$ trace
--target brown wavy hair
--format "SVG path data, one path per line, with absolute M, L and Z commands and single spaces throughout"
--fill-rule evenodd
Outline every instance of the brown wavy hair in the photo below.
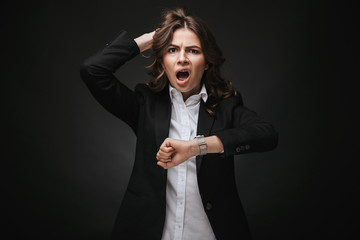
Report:
M 173 9 L 168 9 L 164 11 L 163 18 L 159 25 L 153 38 L 152 52 L 153 63 L 147 68 L 151 68 L 149 74 L 154 78 L 147 84 L 153 92 L 158 92 L 162 90 L 167 86 L 168 80 L 162 65 L 162 63 L 164 52 L 172 39 L 174 32 L 178 29 L 183 28 L 191 30 L 197 35 L 200 40 L 206 63 L 208 64 L 208 68 L 204 73 L 202 79 L 202 83 L 204 83 L 209 96 L 206 103 L 207 111 L 214 116 L 216 107 L 223 98 L 226 98 L 236 94 L 236 90 L 229 81 L 225 81 L 221 76 L 220 69 L 225 60 L 219 47 L 216 42 L 215 38 L 205 23 L 199 18 L 191 14 L 186 7 L 180 7 Z

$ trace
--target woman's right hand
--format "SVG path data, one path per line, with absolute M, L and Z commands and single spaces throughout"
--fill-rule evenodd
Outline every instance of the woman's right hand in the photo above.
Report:
M 143 52 L 149 49 L 151 49 L 153 41 L 153 37 L 155 33 L 155 31 L 152 32 L 144 34 L 134 39 L 134 40 L 137 44 L 140 50 L 140 52 Z

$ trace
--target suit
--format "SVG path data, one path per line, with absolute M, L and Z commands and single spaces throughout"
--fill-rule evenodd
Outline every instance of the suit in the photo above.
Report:
M 99 52 L 87 59 L 81 67 L 81 77 L 93 95 L 102 106 L 130 126 L 137 137 L 135 160 L 131 176 L 114 226 L 113 239 L 161 239 L 165 218 L 167 171 L 157 165 L 156 154 L 161 144 L 168 136 L 171 113 L 171 104 L 168 87 L 158 93 L 152 92 L 146 84 L 138 84 L 134 92 L 115 78 L 113 73 L 127 61 L 139 54 L 139 49 L 134 41 L 125 31 L 121 31 L 118 37 Z M 250 234 L 243 209 L 236 188 L 234 169 L 234 155 L 253 152 L 269 151 L 276 147 L 278 136 L 272 125 L 262 119 L 253 111 L 244 106 L 240 94 L 224 99 L 217 105 L 215 117 L 207 113 L 204 101 L 200 104 L 197 134 L 201 134 L 206 136 L 217 135 L 223 143 L 225 153 L 219 154 L 210 154 L 203 156 L 198 156 L 196 161 L 198 182 L 200 193 L 204 208 L 217 239 L 250 239 Z

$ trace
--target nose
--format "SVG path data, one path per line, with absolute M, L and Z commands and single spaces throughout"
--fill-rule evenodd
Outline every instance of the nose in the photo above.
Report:
M 188 63 L 188 59 L 186 53 L 186 51 L 185 50 L 181 50 L 179 53 L 178 62 L 178 64 L 183 65 L 183 64 L 187 64 Z

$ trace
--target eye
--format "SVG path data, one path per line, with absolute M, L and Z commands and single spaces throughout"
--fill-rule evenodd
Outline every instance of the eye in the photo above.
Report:
M 189 52 L 195 54 L 201 53 L 197 50 L 195 49 L 194 49 L 190 49 Z
M 176 48 L 169 48 L 168 51 L 169 53 L 173 53 L 176 52 Z

